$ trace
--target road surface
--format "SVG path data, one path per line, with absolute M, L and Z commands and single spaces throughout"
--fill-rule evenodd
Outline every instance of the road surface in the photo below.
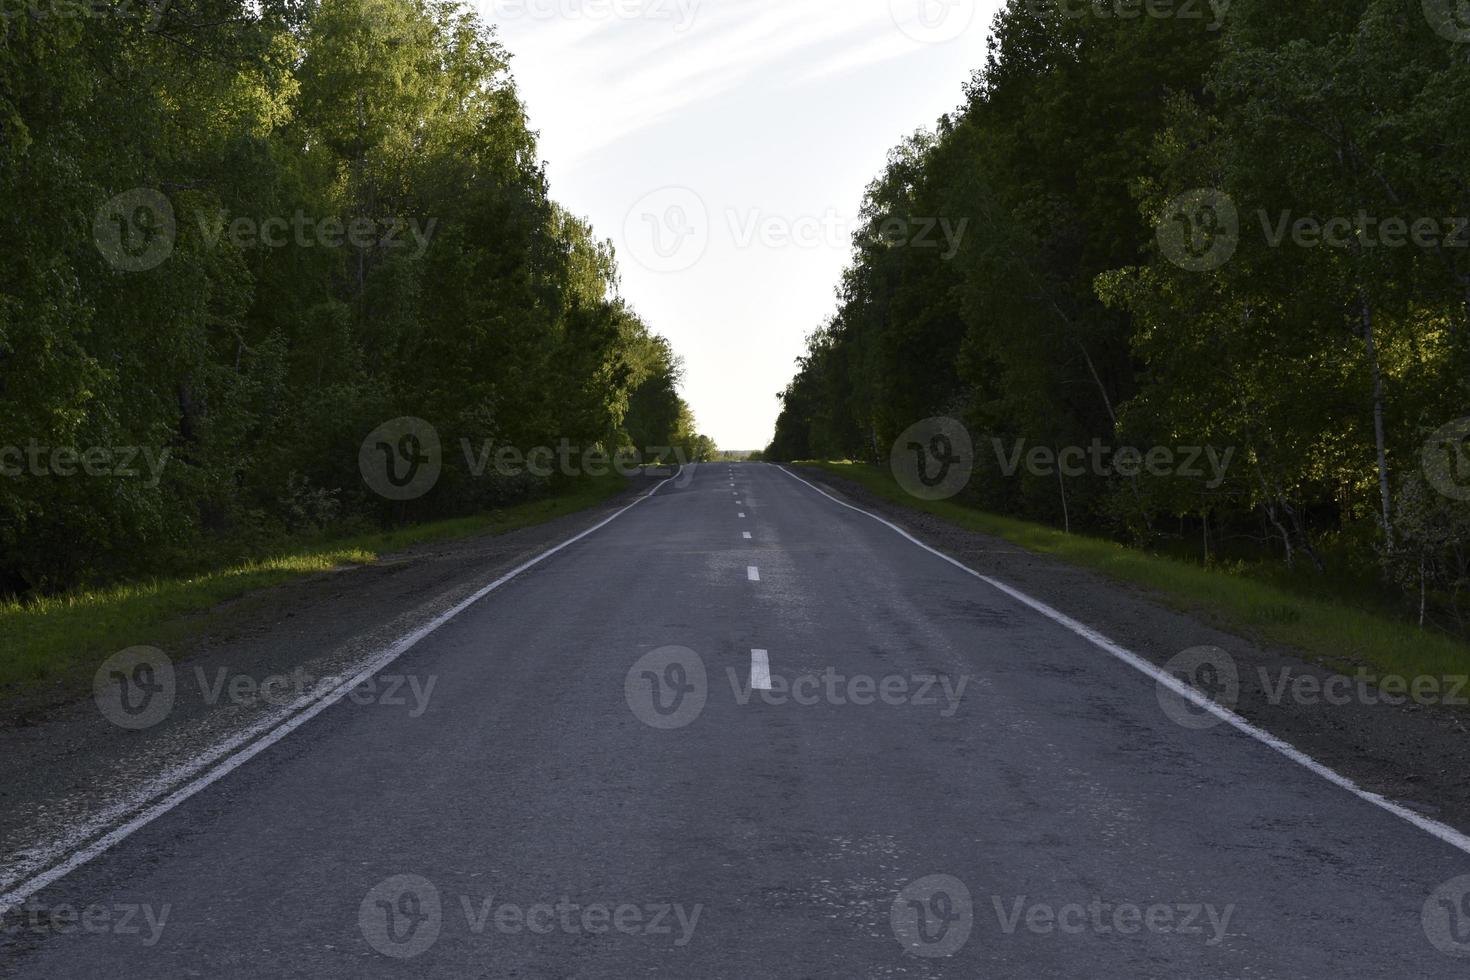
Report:
M 699 465 L 602 527 L 490 592 L 386 667 L 402 690 L 342 701 L 31 898 L 31 918 L 8 917 L 0 975 L 55 978 L 665 977 L 670 978 L 1315 978 L 1466 977 L 1470 964 L 1435 947 L 1425 904 L 1439 902 L 1452 929 L 1464 911 L 1434 893 L 1470 867 L 1470 856 L 1225 724 L 1199 729 L 1175 721 L 1150 678 L 1072 631 L 772 465 Z

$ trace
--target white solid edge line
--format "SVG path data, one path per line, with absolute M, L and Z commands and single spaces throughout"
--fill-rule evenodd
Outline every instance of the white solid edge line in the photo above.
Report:
M 1246 735 L 1260 742 L 1333 784 L 1421 829 L 1453 847 L 1470 855 L 1470 836 L 1357 785 L 1354 781 L 1312 758 L 1289 743 L 1252 724 L 1234 712 L 1082 623 L 998 580 L 975 571 L 952 557 L 920 541 L 899 526 L 879 516 L 843 501 L 778 465 L 779 470 L 837 504 L 866 516 L 888 527 L 912 543 L 944 560 L 1061 625 L 1199 707 L 1203 708 Z
M 772 690 L 769 664 L 768 651 L 761 649 L 751 649 L 751 688 L 759 690 Z
M 136 816 L 76 851 L 66 860 L 17 884 L 6 883 L 7 891 L 0 895 L 0 915 L 7 914 L 16 905 L 80 867 L 222 778 L 338 702 L 360 684 L 370 679 L 422 640 L 483 598 L 530 568 L 599 530 L 656 493 L 682 471 L 682 463 L 679 471 L 655 485 L 652 489 L 598 523 L 532 558 L 503 575 L 418 629 L 402 637 L 351 678 L 327 692 L 303 695 L 287 711 L 299 711 L 204 774 L 183 785 L 162 799 L 146 805 Z
M 757 582 L 760 581 L 759 571 L 757 567 L 752 565 L 747 567 L 748 580 Z

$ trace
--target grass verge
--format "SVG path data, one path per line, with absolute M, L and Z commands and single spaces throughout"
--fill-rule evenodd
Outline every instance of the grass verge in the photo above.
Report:
M 232 564 L 187 577 L 163 578 L 93 591 L 82 591 L 26 602 L 0 603 L 0 696 L 22 694 L 53 685 L 70 685 L 97 664 L 100 656 L 140 643 L 159 644 L 186 639 L 194 626 L 183 618 L 260 589 L 343 566 L 371 564 L 383 554 L 422 544 L 496 533 L 541 523 L 599 504 L 627 488 L 628 482 L 617 474 L 579 479 L 551 496 L 475 516 L 332 539 L 287 549 L 271 557 Z
M 1211 568 L 1130 548 L 1109 540 L 1066 533 L 1055 528 L 984 512 L 952 501 L 922 501 L 902 491 L 887 470 L 863 463 L 801 462 L 800 466 L 816 468 L 854 482 L 889 502 L 931 514 L 966 529 L 998 537 L 1031 551 L 1099 572 L 1112 579 L 1148 589 L 1174 608 L 1203 615 L 1217 625 L 1267 643 L 1290 646 L 1331 668 L 1352 672 L 1361 665 L 1377 672 L 1408 677 L 1464 675 L 1470 666 L 1470 647 L 1447 636 L 1341 602 L 1309 597 L 1226 570 Z

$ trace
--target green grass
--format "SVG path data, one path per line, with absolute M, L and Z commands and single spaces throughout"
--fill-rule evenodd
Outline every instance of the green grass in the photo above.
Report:
M 1379 673 L 1412 676 L 1463 675 L 1470 666 L 1470 645 L 1397 619 L 1344 602 L 1300 595 L 1270 582 L 1259 581 L 1234 570 L 1217 569 L 1141 551 L 1104 539 L 1073 534 L 1043 525 L 992 514 L 951 501 L 922 501 L 902 491 L 887 470 L 855 462 L 802 462 L 858 484 L 890 502 L 929 513 L 964 528 L 998 537 L 1031 551 L 1091 569 L 1113 579 L 1150 590 L 1172 607 L 1199 614 L 1221 627 L 1267 643 L 1290 646 L 1331 667 L 1351 672 L 1361 665 Z
M 0 695 L 25 694 L 52 687 L 71 689 L 86 678 L 102 657 L 135 644 L 164 645 L 185 641 L 200 628 L 194 615 L 250 593 L 308 575 L 375 562 L 380 555 L 421 544 L 498 533 L 543 522 L 596 505 L 627 488 L 627 481 L 614 473 L 601 477 L 586 477 L 561 489 L 555 495 L 475 516 L 327 540 L 286 549 L 274 556 L 222 566 L 186 577 L 166 578 L 33 600 L 0 604 Z

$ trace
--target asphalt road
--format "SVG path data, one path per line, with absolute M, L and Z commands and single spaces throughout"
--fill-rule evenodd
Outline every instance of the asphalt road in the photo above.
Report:
M 1226 725 L 1197 730 L 1173 720 L 1151 679 L 1071 631 L 772 466 L 707 464 L 486 596 L 405 653 L 387 672 L 407 678 L 399 690 L 343 701 L 34 897 L 29 918 L 7 917 L 0 974 L 46 978 L 333 977 L 1004 978 L 1464 978 L 1470 964 L 1435 947 L 1436 907 L 1453 943 L 1466 910 L 1435 891 L 1470 868 L 1467 855 Z

